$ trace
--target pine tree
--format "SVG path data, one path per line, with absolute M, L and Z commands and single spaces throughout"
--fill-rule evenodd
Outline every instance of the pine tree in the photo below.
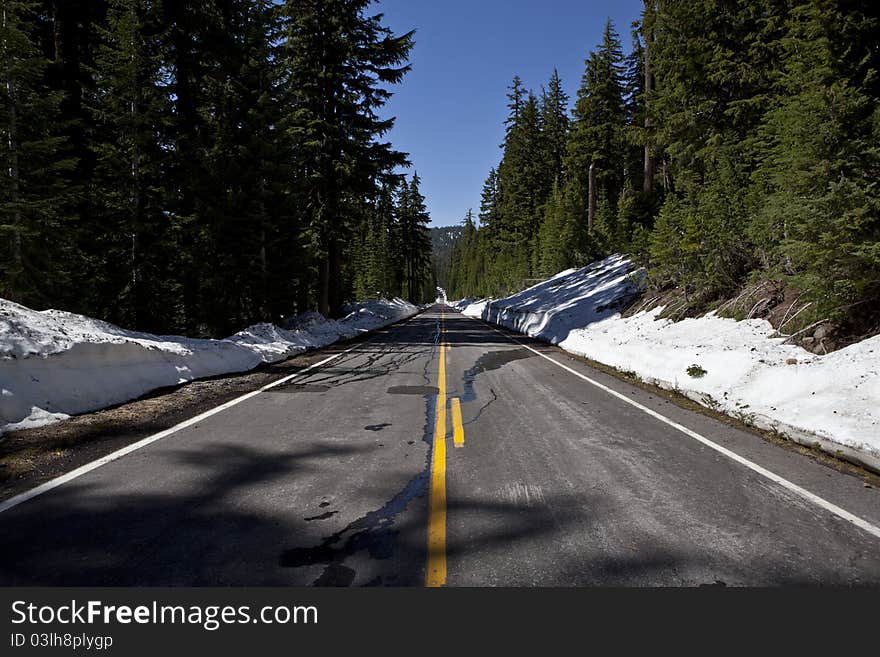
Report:
M 479 241 L 482 231 L 478 231 L 474 219 L 473 212 L 469 208 L 462 222 L 463 226 L 461 237 L 457 241 L 453 253 L 451 270 L 452 275 L 449 293 L 450 298 L 461 298 L 480 293 L 483 274 L 483 264 Z
M 5 0 L 0 8 L 0 65 L 2 69 L 2 86 L 0 90 L 0 156 L 3 166 L 0 200 L 0 242 L 3 255 L 0 259 L 0 294 L 9 299 L 30 305 L 41 305 L 62 296 L 58 291 L 69 283 L 68 271 L 71 227 L 68 222 L 67 208 L 73 199 L 73 190 L 67 179 L 76 164 L 76 160 L 57 156 L 67 138 L 61 133 L 60 108 L 63 93 L 46 88 L 45 73 L 49 63 L 32 40 L 38 3 L 22 0 Z
M 564 174 L 563 165 L 566 153 L 570 124 L 568 113 L 568 96 L 563 89 L 558 73 L 555 68 L 546 89 L 541 94 L 541 124 L 547 160 L 546 165 L 549 179 L 553 182 L 561 182 Z
M 750 228 L 750 235 L 761 251 L 765 265 L 789 275 L 812 295 L 816 313 L 841 321 L 880 303 L 880 113 L 880 86 L 877 82 L 880 60 L 876 46 L 880 31 L 880 18 L 871 2 L 854 3 L 844 12 L 834 1 L 802 4 L 790 13 L 786 38 L 781 43 L 785 65 L 780 84 L 782 93 L 775 107 L 768 113 L 763 136 L 769 146 L 756 176 L 762 206 Z
M 181 328 L 187 335 L 210 335 L 217 332 L 206 326 L 211 319 L 205 309 L 203 282 L 204 270 L 211 265 L 205 257 L 204 215 L 201 211 L 202 200 L 211 198 L 213 191 L 204 160 L 204 147 L 209 136 L 203 125 L 209 104 L 204 101 L 203 80 L 216 61 L 216 54 L 209 49 L 207 34 L 216 19 L 216 9 L 214 0 L 201 3 L 165 2 L 155 8 L 161 12 L 161 23 L 168 28 L 163 40 L 163 62 L 171 73 L 169 90 L 172 101 L 172 113 L 168 137 L 169 147 L 168 178 L 178 183 L 167 191 L 166 209 L 173 219 L 179 253 L 175 278 L 180 287 Z
M 543 131 L 541 111 L 536 95 L 523 91 L 519 78 L 515 77 L 510 88 L 506 136 L 503 146 L 504 153 L 496 175 L 496 188 L 503 192 L 496 195 L 497 215 L 491 225 L 493 247 L 497 254 L 487 264 L 493 287 L 508 290 L 516 288 L 530 275 L 535 240 L 540 224 L 540 210 L 552 184 Z
M 426 279 L 430 280 L 431 245 L 428 227 L 430 220 L 420 188 L 421 181 L 417 173 L 414 173 L 409 183 L 402 186 L 399 196 L 398 211 L 401 245 L 403 259 L 404 277 L 403 296 L 411 301 L 420 302 L 423 298 L 426 288 Z
M 491 233 L 500 231 L 500 193 L 496 168 L 492 167 L 484 184 L 481 193 L 481 202 L 479 216 L 480 222 L 484 231 Z
M 395 207 L 391 183 L 387 183 L 382 185 L 365 205 L 363 222 L 359 225 L 356 245 L 350 258 L 355 270 L 353 276 L 355 297 L 359 299 L 394 296 L 400 295 L 400 289 L 394 283 L 396 262 L 403 254 L 402 250 L 398 251 L 393 244 L 392 233 L 395 228 L 397 212 Z
M 592 190 L 587 196 L 589 201 L 588 220 L 594 220 L 595 206 L 602 197 L 612 213 L 616 212 L 617 199 L 623 187 L 625 164 L 624 128 L 626 121 L 624 74 L 624 58 L 619 38 L 610 20 L 606 23 L 601 46 L 587 58 L 585 71 L 574 110 L 575 120 L 569 145 L 566 167 L 581 189 Z
M 287 127 L 292 139 L 298 167 L 303 173 L 303 202 L 308 211 L 306 226 L 319 268 L 318 307 L 324 314 L 339 315 L 344 295 L 342 276 L 344 246 L 352 233 L 355 213 L 350 201 L 368 192 L 378 174 L 406 163 L 405 156 L 378 139 L 392 127 L 394 119 L 381 119 L 375 114 L 391 95 L 382 85 L 398 83 L 410 67 L 404 63 L 412 46 L 412 32 L 397 37 L 381 23 L 381 15 L 366 16 L 369 0 L 288 0 L 284 3 L 285 41 L 280 57 L 290 73 L 287 83 L 292 91 L 292 109 Z
M 120 324 L 152 331 L 163 331 L 174 327 L 176 288 L 168 273 L 173 267 L 172 225 L 166 213 L 166 197 L 162 194 L 166 155 L 161 139 L 168 133 L 170 102 L 162 81 L 162 64 L 158 26 L 150 12 L 150 4 L 141 0 L 109 0 L 106 25 L 99 30 L 100 40 L 94 69 L 95 91 L 90 103 L 95 135 L 94 146 L 95 168 L 90 193 L 92 281 L 97 297 L 92 304 L 100 316 Z
M 625 57 L 624 99 L 625 124 L 623 138 L 625 153 L 624 169 L 626 179 L 634 189 L 644 190 L 644 154 L 646 109 L 645 108 L 645 49 L 642 42 L 638 23 L 634 23 L 632 34 L 632 51 Z
M 658 3 L 651 62 L 659 84 L 651 97 L 654 137 L 667 155 L 672 197 L 667 196 L 664 216 L 685 230 L 689 266 L 678 283 L 693 291 L 690 296 L 698 306 L 736 290 L 747 273 L 756 265 L 754 246 L 747 241 L 745 218 L 756 212 L 749 191 L 750 179 L 760 157 L 759 129 L 775 92 L 778 69 L 776 48 L 785 11 L 784 3 L 773 0 L 733 5 L 715 0 L 704 0 L 698 3 Z M 681 265 L 652 257 L 652 264 L 659 270 L 681 270 Z M 675 211 L 682 214 L 677 218 L 670 217 Z
M 560 187 L 557 182 L 554 187 L 550 198 L 545 206 L 543 222 L 540 230 L 538 255 L 539 259 L 539 264 L 536 274 L 542 277 L 548 277 L 568 267 L 573 263 L 575 238 L 569 215 L 566 210 L 564 197 Z
M 292 263 L 276 246 L 277 207 L 272 207 L 270 190 L 278 188 L 285 171 L 278 169 L 280 156 L 289 154 L 278 152 L 278 145 L 288 146 L 285 135 L 278 135 L 277 125 L 282 121 L 276 101 L 276 70 L 269 65 L 274 58 L 271 3 L 266 0 L 241 0 L 237 2 L 219 3 L 215 19 L 204 27 L 205 53 L 216 62 L 201 80 L 199 104 L 210 110 L 202 112 L 200 155 L 207 178 L 198 188 L 195 219 L 204 260 L 198 268 L 204 321 L 213 327 L 213 332 L 227 334 L 237 327 L 271 319 L 283 308 L 292 308 L 294 301 L 292 295 L 280 298 L 271 293 L 273 272 L 291 277 L 294 272 L 282 265 Z M 297 228 L 288 222 L 287 230 Z
M 652 100 L 656 82 L 653 62 L 654 54 L 655 29 L 657 12 L 656 0 L 644 0 L 644 7 L 639 27 L 643 52 L 642 61 L 642 66 L 644 73 L 644 80 L 642 86 L 642 100 L 643 124 L 644 130 L 637 141 L 643 145 L 643 193 L 652 194 L 655 190 L 655 179 L 658 156 L 653 131 L 654 120 L 652 115 L 653 105 Z
M 74 167 L 63 176 L 72 200 L 65 212 L 68 226 L 64 232 L 69 244 L 63 257 L 64 267 L 70 279 L 70 291 L 55 286 L 52 293 L 53 303 L 65 308 L 93 315 L 100 312 L 91 289 L 94 272 L 95 246 L 90 228 L 101 220 L 91 215 L 92 208 L 89 186 L 94 181 L 96 140 L 93 119 L 89 107 L 95 88 L 93 76 L 96 55 L 100 44 L 100 32 L 106 25 L 108 0 L 41 0 L 38 12 L 36 42 L 49 62 L 44 77 L 48 93 L 61 93 L 61 101 L 58 106 L 58 124 L 54 132 L 65 138 L 56 147 L 56 159 L 75 162 Z

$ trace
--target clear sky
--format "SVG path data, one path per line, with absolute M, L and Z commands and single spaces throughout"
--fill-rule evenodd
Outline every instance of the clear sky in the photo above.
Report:
M 527 87 L 539 92 L 556 66 L 573 104 L 588 52 L 599 44 L 606 19 L 612 18 L 626 52 L 631 48 L 630 23 L 640 17 L 643 0 L 380 0 L 372 8 L 385 14 L 384 23 L 398 33 L 416 28 L 415 46 L 411 54 L 412 70 L 394 90 L 395 94 L 385 112 L 398 118 L 390 139 L 396 148 L 409 153 L 413 167 L 419 174 L 433 225 L 452 225 L 460 222 L 469 207 L 478 212 L 481 188 L 490 168 L 498 164 L 506 107 L 506 87 L 517 73 Z

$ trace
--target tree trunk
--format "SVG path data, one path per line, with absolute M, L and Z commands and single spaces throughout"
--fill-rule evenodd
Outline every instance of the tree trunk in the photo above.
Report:
M 594 225 L 596 206 L 596 167 L 595 162 L 591 162 L 589 169 L 588 184 L 588 233 L 592 234 Z
M 319 277 L 319 302 L 318 311 L 326 317 L 330 317 L 330 254 L 327 252 L 321 263 Z
M 266 196 L 266 179 L 261 175 L 259 185 L 259 199 L 258 208 L 260 220 L 260 245 L 259 252 L 260 274 L 260 296 L 257 306 L 257 312 L 261 320 L 269 321 L 278 320 L 273 311 L 273 305 L 270 301 L 266 226 L 268 221 L 265 202 Z M 258 164 L 260 171 L 265 171 L 265 164 L 261 159 Z M 289 308 L 281 312 L 288 313 Z
M 143 327 L 145 322 L 154 321 L 145 302 L 145 293 L 143 277 L 141 270 L 141 246 L 140 241 L 143 231 L 141 183 L 141 164 L 139 150 L 139 136 L 138 132 L 140 80 L 139 72 L 135 68 L 130 100 L 131 150 L 130 170 L 131 182 L 130 208 L 131 234 L 131 256 L 132 308 L 135 327 Z M 131 34 L 129 45 L 130 61 L 134 63 L 136 46 L 135 34 Z M 136 24 L 135 6 L 131 6 L 130 13 L 133 24 Z
M 265 225 L 261 227 L 260 238 L 259 260 L 260 264 L 260 299 L 257 310 L 260 317 L 265 320 L 270 321 L 274 319 L 271 315 L 269 300 L 269 286 L 268 265 L 266 241 L 266 231 Z M 266 215 L 262 215 L 264 221 Z
M 6 81 L 6 89 L 9 100 L 8 123 L 8 148 L 9 152 L 8 173 L 11 181 L 10 190 L 10 200 L 13 204 L 12 233 L 12 271 L 6 283 L 6 289 L 3 294 L 12 301 L 19 301 L 18 279 L 22 272 L 23 268 L 22 246 L 21 242 L 22 216 L 19 203 L 20 183 L 17 136 L 17 115 L 15 86 L 10 73 L 8 62 L 4 62 L 4 68 L 7 72 Z M 2 25 L 5 31 L 7 27 L 7 10 L 4 2 L 2 13 Z M 3 52 L 8 52 L 8 44 L 3 43 Z
M 328 263 L 329 261 L 329 311 L 331 317 L 336 318 L 341 316 L 342 306 L 342 258 L 339 243 L 333 240 L 330 245 Z
M 649 103 L 650 93 L 653 87 L 653 78 L 651 62 L 651 44 L 653 40 L 653 35 L 646 30 L 643 36 L 644 42 L 644 70 L 645 74 L 644 83 L 645 105 L 645 117 L 644 122 L 645 132 L 644 165 L 643 191 L 647 193 L 653 192 L 654 188 L 655 166 L 649 143 L 650 134 L 653 123 L 649 111 Z
M 196 193 L 195 188 L 196 172 L 200 171 L 197 143 L 199 132 L 199 119 L 196 106 L 196 95 L 194 80 L 198 77 L 199 71 L 192 52 L 192 31 L 189 26 L 188 13 L 193 9 L 186 3 L 173 3 L 165 3 L 167 19 L 172 26 L 171 35 L 173 49 L 171 63 L 175 72 L 172 88 L 175 97 L 174 108 L 174 138 L 175 144 L 174 173 L 181 182 L 176 194 L 176 214 L 178 220 L 183 220 L 180 242 L 185 261 L 181 269 L 181 287 L 184 315 L 182 328 L 190 335 L 199 334 L 203 311 L 200 279 L 201 275 L 195 256 L 199 249 L 198 227 L 193 220 L 196 213 Z

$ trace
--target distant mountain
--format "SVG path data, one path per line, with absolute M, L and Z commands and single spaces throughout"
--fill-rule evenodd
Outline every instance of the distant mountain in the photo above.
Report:
M 463 231 L 463 226 L 455 226 L 435 227 L 430 229 L 432 248 L 432 262 L 436 284 L 446 289 L 453 248 Z

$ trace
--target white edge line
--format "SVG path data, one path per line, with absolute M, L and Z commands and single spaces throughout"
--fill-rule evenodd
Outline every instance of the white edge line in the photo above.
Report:
M 164 430 L 149 436 L 53 479 L 31 489 L 0 502 L 0 514 L 77 478 L 87 473 L 201 421 L 209 417 L 234 406 L 263 392 L 304 374 L 309 371 L 332 361 L 352 351 L 364 343 L 360 343 L 326 358 L 305 368 L 270 383 L 254 391 L 242 395 Z M 407 322 L 422 313 L 417 313 L 401 321 Z M 377 333 L 391 325 L 390 324 L 372 330 Z
M 875 525 L 769 470 L 718 444 L 688 428 L 647 407 L 619 392 L 575 370 L 503 332 L 488 322 L 485 322 L 494 330 L 512 342 L 516 343 L 585 381 L 694 439 L 708 447 L 735 461 L 801 497 L 880 539 L 880 527 Z

